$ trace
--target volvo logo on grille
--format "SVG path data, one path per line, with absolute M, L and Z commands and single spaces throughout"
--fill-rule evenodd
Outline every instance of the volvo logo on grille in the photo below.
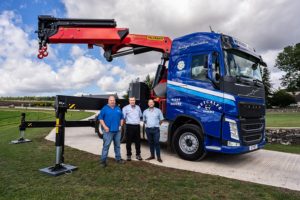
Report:
M 258 89 L 253 89 L 251 92 L 246 95 L 247 96 L 253 96 L 260 90 Z

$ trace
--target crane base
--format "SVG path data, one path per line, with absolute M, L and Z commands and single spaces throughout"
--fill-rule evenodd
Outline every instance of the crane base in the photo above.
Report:
M 21 138 L 17 140 L 13 140 L 9 143 L 12 144 L 18 144 L 32 142 L 32 141 L 28 139 Z
M 78 169 L 78 167 L 67 164 L 59 164 L 61 165 L 57 165 L 44 168 L 38 170 L 41 171 L 39 172 L 45 173 L 52 176 L 58 176 L 64 174 L 69 174 Z

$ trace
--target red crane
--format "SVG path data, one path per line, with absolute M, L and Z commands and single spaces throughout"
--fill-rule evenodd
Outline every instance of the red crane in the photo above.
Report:
M 42 59 L 48 55 L 47 50 L 47 43 L 65 43 L 88 44 L 89 49 L 95 45 L 104 48 L 104 56 L 109 62 L 115 57 L 131 54 L 131 53 L 136 54 L 143 53 L 151 51 L 155 51 L 163 53 L 163 59 L 168 59 L 168 55 L 170 52 L 172 42 L 169 37 L 148 35 L 129 34 L 129 28 L 116 28 L 116 24 L 115 20 L 111 19 L 97 20 L 99 19 L 70 19 L 56 18 L 49 16 L 39 16 L 38 34 L 39 40 L 39 51 L 38 58 Z M 120 51 L 121 49 L 129 46 L 130 49 Z
M 39 20 L 38 25 L 39 51 L 38 58 L 41 59 L 48 56 L 47 48 L 47 44 L 58 43 L 87 44 L 89 49 L 94 47 L 92 46 L 98 46 L 103 48 L 104 52 L 104 56 L 109 63 L 113 58 L 131 54 L 138 54 L 152 51 L 161 52 L 162 56 L 161 67 L 158 68 L 151 92 L 150 98 L 154 98 L 155 101 L 158 102 L 160 108 L 165 112 L 165 97 L 158 95 L 153 91 L 157 91 L 155 87 L 159 85 L 159 83 L 166 84 L 167 70 L 165 65 L 167 60 L 169 59 L 169 54 L 171 49 L 172 41 L 169 37 L 164 36 L 129 34 L 129 28 L 116 28 L 116 23 L 114 19 L 75 19 L 55 18 L 51 16 L 39 16 L 38 19 Z

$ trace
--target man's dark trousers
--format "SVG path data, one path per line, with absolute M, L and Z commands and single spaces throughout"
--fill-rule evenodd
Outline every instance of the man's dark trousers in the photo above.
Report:
M 160 145 L 159 141 L 160 137 L 160 131 L 159 127 L 153 127 L 151 128 L 146 128 L 147 139 L 150 147 L 150 150 L 151 156 L 155 157 L 155 151 L 156 153 L 157 158 L 160 158 Z
M 141 151 L 140 150 L 140 131 L 140 125 L 136 125 L 126 124 L 126 142 L 127 156 L 132 156 L 131 145 L 133 141 L 135 143 L 136 155 L 140 155 Z

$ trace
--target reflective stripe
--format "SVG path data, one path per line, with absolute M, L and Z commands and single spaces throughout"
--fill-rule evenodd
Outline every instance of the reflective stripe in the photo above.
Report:
M 194 86 L 194 89 L 192 89 L 185 84 L 175 82 L 176 84 L 177 85 L 168 82 L 168 83 L 167 87 L 187 94 L 198 96 L 202 98 L 218 102 L 219 103 L 223 103 L 235 106 L 235 101 L 231 99 L 234 96 L 230 95 L 230 99 L 226 98 L 224 94 L 224 98 L 222 95 L 213 95 L 208 93 L 204 93 L 207 91 L 218 93 L 218 92 L 211 91 L 206 89 L 198 88 Z M 201 92 L 197 90 L 193 90 L 197 88 L 197 89 L 201 89 Z M 202 91 L 206 90 L 205 91 L 205 92 Z M 223 94 L 222 92 L 221 94 Z
M 235 97 L 232 95 L 220 92 L 215 91 L 202 88 L 190 85 L 189 85 L 182 83 L 177 82 L 168 80 L 167 83 L 173 85 L 181 87 L 192 90 L 203 93 L 212 95 L 220 97 L 234 101 L 235 101 Z
M 216 150 L 220 151 L 221 149 L 221 147 L 215 146 L 206 146 L 205 148 L 207 149 Z
M 235 123 L 236 125 L 236 121 L 228 118 L 225 118 L 225 121 L 233 123 Z
M 56 134 L 60 133 L 59 132 L 59 128 L 60 122 L 59 118 L 56 118 Z

